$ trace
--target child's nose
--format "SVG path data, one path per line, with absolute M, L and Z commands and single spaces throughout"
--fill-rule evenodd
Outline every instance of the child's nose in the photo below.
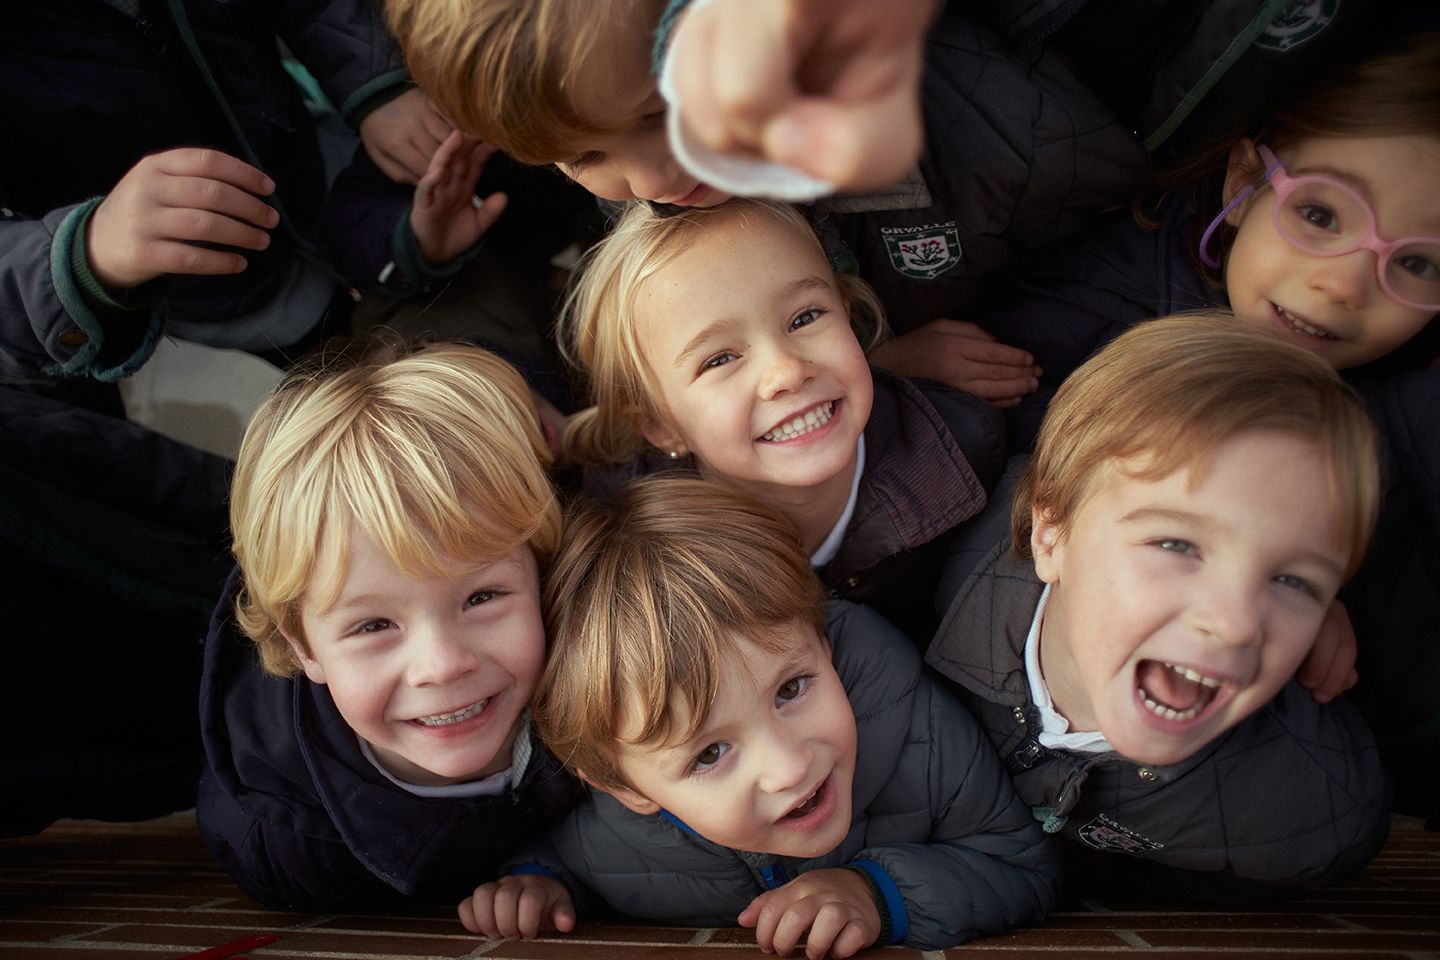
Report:
M 678 170 L 667 149 L 663 151 L 643 150 L 623 159 L 623 172 L 630 192 L 634 198 L 655 201 L 666 201 L 678 199 L 670 194 L 675 190 Z
M 812 755 L 803 738 L 792 738 L 779 733 L 768 742 L 761 761 L 760 788 L 766 793 L 782 793 L 803 785 L 810 771 Z
M 807 381 L 809 364 L 802 358 L 786 350 L 775 350 L 766 360 L 761 383 L 761 395 L 763 399 L 772 399 L 785 393 L 797 391 Z
M 1379 282 L 1376 272 L 1376 253 L 1362 249 L 1334 257 L 1318 258 L 1312 266 L 1311 284 L 1333 302 L 1348 307 L 1356 307 L 1365 302 L 1370 284 Z
M 1214 584 L 1198 599 L 1191 613 L 1192 626 L 1211 643 L 1226 647 L 1241 648 L 1258 643 L 1263 637 L 1261 600 L 1255 593 L 1238 585 Z
M 410 643 L 412 647 L 407 679 L 413 686 L 442 685 L 451 682 L 476 668 L 479 662 L 468 647 L 445 630 L 431 627 L 422 627 L 412 632 Z

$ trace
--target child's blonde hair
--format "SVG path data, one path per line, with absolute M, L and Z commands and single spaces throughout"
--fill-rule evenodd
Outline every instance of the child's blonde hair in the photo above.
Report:
M 239 625 L 256 642 L 265 671 L 285 677 L 301 666 L 283 634 L 306 644 L 301 624 L 301 602 L 331 604 L 347 570 L 352 529 L 376 543 L 399 569 L 444 572 L 446 556 L 482 562 L 527 543 L 543 566 L 558 545 L 562 517 L 547 470 L 551 461 L 530 391 L 516 369 L 482 348 L 455 343 L 412 348 L 390 344 L 379 346 L 357 360 L 341 359 L 291 373 L 259 408 L 247 428 L 238 457 L 231 497 L 232 546 L 244 578 L 236 608 Z
M 1337 527 L 1350 546 L 1347 578 L 1360 564 L 1376 521 L 1380 496 L 1376 433 L 1370 421 L 1334 369 L 1316 354 L 1236 321 L 1232 314 L 1214 309 L 1141 323 L 1109 344 L 1066 379 L 1048 406 L 1031 459 L 1015 488 L 1012 517 L 1013 546 L 1022 557 L 1030 554 L 1033 509 L 1064 532 L 1094 490 L 1095 480 L 1106 464 L 1135 457 L 1147 458 L 1133 479 L 1152 482 L 1188 466 L 1199 477 L 1214 450 L 1232 437 L 1253 430 L 1279 430 L 1317 444 L 1327 464 Z
M 645 449 L 642 426 L 666 419 L 655 398 L 660 394 L 653 372 L 644 361 L 636 328 L 637 303 L 642 286 L 671 260 L 690 248 L 699 237 L 734 224 L 743 228 L 755 218 L 769 218 L 794 231 L 824 258 L 824 249 L 809 222 L 794 206 L 773 201 L 736 199 L 710 208 L 688 208 L 674 215 L 657 215 L 646 202 L 632 202 L 610 234 L 587 253 L 578 280 L 570 291 L 560 323 L 559 342 L 566 360 L 588 380 L 594 406 L 572 417 L 563 439 L 567 458 L 580 463 L 623 463 Z M 861 345 L 868 351 L 884 339 L 886 331 L 884 310 L 870 286 L 852 274 L 838 273 L 835 281 Z
M 566 160 L 574 151 L 574 139 L 610 132 L 577 112 L 574 97 L 580 71 L 591 56 L 610 47 L 605 31 L 633 30 L 636 23 L 656 24 L 664 3 L 656 0 L 384 0 L 388 23 L 404 54 L 411 77 L 446 117 L 464 132 L 483 140 L 524 163 L 543 164 Z
M 545 589 L 550 655 L 535 694 L 533 714 L 538 732 L 556 756 L 601 788 L 629 787 L 615 762 L 621 726 L 638 708 L 642 726 L 625 743 L 683 742 L 702 727 L 713 704 L 723 665 L 740 655 L 735 642 L 742 637 L 773 653 L 786 648 L 778 628 L 798 619 L 824 636 L 826 592 L 810 567 L 796 530 L 776 510 L 734 489 L 693 476 L 670 473 L 639 478 L 619 490 L 608 502 L 581 503 L 567 519 L 565 537 Z M 682 705 L 690 711 L 683 729 L 676 721 L 676 709 Z

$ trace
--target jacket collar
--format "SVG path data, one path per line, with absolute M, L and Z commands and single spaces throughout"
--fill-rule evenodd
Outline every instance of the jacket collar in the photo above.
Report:
M 872 367 L 875 389 L 871 416 L 865 429 L 866 467 L 861 480 L 855 510 L 838 553 L 827 566 L 827 577 L 833 578 L 869 568 L 892 555 L 920 547 L 978 513 L 984 507 L 987 495 L 945 421 L 916 385 L 905 378 Z

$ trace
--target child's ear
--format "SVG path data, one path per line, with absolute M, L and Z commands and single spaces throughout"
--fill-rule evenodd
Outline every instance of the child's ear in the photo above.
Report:
M 602 786 L 598 784 L 582 771 L 577 770 L 578 777 L 591 789 L 609 794 L 630 811 L 643 816 L 651 815 L 660 811 L 661 807 L 656 803 L 630 788 L 614 786 Z
M 323 666 L 315 659 L 308 654 L 303 643 L 299 639 L 287 632 L 281 631 L 282 635 L 290 646 L 296 658 L 301 665 L 308 679 L 317 684 L 326 684 Z
M 688 447 L 677 431 L 667 424 L 652 418 L 646 418 L 641 429 L 642 434 L 647 441 L 672 459 L 680 459 L 686 457 L 689 452 Z
M 1059 558 L 1062 537 L 1059 525 L 1045 519 L 1041 510 L 1036 506 L 1032 506 L 1032 524 L 1030 540 L 1031 551 L 1037 576 L 1044 582 L 1053 584 L 1059 581 Z
M 1241 138 L 1230 149 L 1222 200 L 1223 205 L 1228 205 L 1241 191 L 1250 186 L 1261 176 L 1263 169 L 1254 141 L 1248 138 Z M 1226 214 L 1226 222 L 1232 226 L 1239 227 L 1249 203 L 1248 199 Z

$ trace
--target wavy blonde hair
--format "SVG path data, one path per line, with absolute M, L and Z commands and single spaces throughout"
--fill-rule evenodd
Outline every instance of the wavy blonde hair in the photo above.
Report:
M 644 202 L 631 202 L 610 234 L 586 254 L 580 273 L 567 298 L 558 329 L 561 353 L 586 382 L 595 405 L 571 417 L 564 438 L 565 456 L 578 463 L 624 463 L 647 446 L 641 431 L 646 423 L 663 421 L 664 413 L 656 401 L 660 391 L 642 353 L 635 322 L 639 295 L 646 282 L 677 256 L 691 248 L 698 238 L 723 230 L 743 229 L 757 218 L 768 218 L 791 230 L 824 258 L 824 249 L 809 222 L 794 206 L 773 201 L 737 199 L 709 208 L 688 208 L 674 215 L 658 215 Z M 868 351 L 884 340 L 887 330 L 883 307 L 870 286 L 853 274 L 836 273 L 836 283 L 860 343 Z
M 1140 323 L 1110 343 L 1067 378 L 1050 402 L 1030 461 L 1015 487 L 1011 527 L 1014 550 L 1029 557 L 1033 509 L 1062 534 L 1093 492 L 1101 467 L 1114 461 L 1145 456 L 1144 468 L 1127 474 L 1140 481 L 1154 481 L 1185 467 L 1201 474 L 1213 450 L 1236 435 L 1255 430 L 1278 430 L 1317 444 L 1328 466 L 1330 490 L 1338 528 L 1349 544 L 1348 579 L 1362 560 L 1378 514 L 1380 491 L 1376 430 L 1336 371 L 1316 354 L 1237 321 L 1230 312 L 1213 309 Z
M 285 677 L 301 667 L 284 634 L 304 645 L 301 603 L 332 604 L 347 569 L 350 537 L 357 532 L 375 542 L 400 570 L 445 572 L 447 556 L 483 562 L 528 543 L 543 567 L 558 545 L 562 516 L 548 472 L 552 460 L 528 386 L 514 368 L 488 351 L 462 344 L 434 344 L 416 349 L 390 343 L 358 359 L 318 364 L 290 374 L 256 412 L 244 434 L 233 482 L 230 511 L 234 550 L 244 582 L 234 610 L 240 627 L 255 641 L 265 671 Z

